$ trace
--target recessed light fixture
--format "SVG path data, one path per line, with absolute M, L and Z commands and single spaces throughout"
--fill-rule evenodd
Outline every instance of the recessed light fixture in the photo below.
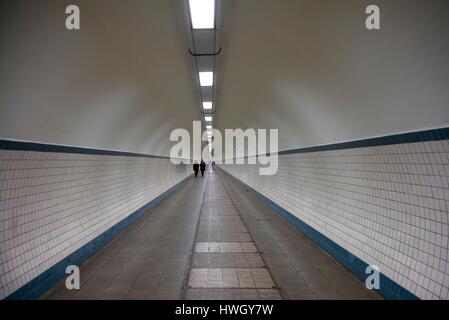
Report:
M 205 121 L 210 122 L 208 121 L 212 121 L 212 116 L 205 116 Z
M 201 86 L 212 86 L 213 84 L 213 72 L 211 71 L 207 71 L 203 72 L 199 72 L 200 87 Z
M 189 0 L 190 13 L 191 17 L 192 27 L 194 29 L 211 29 L 215 28 L 215 0 Z
M 204 110 L 208 110 L 212 109 L 212 102 L 203 102 L 203 108 Z

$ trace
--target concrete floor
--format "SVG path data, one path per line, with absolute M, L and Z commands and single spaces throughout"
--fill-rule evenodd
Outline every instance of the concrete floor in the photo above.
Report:
M 382 299 L 378 294 L 365 288 L 363 283 L 301 233 L 292 227 L 256 197 L 220 170 L 211 169 L 205 178 L 190 178 L 175 192 L 128 228 L 90 259 L 80 266 L 81 288 L 75 291 L 66 289 L 63 280 L 44 295 L 43 299 L 343 299 Z

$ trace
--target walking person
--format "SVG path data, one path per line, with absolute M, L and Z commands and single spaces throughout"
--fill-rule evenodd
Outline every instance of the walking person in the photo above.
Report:
M 193 169 L 195 174 L 195 179 L 198 175 L 199 167 L 200 167 L 198 163 L 195 161 L 193 165 Z
M 201 159 L 200 168 L 202 176 L 203 178 L 204 176 L 204 172 L 206 168 L 206 165 L 204 161 L 202 160 Z

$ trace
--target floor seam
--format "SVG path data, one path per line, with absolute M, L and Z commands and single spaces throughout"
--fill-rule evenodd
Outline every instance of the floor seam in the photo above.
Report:
M 189 288 L 188 284 L 189 282 L 191 270 L 192 269 L 193 257 L 197 241 L 198 236 L 198 232 L 201 220 L 203 213 L 204 200 L 206 192 L 208 181 L 209 176 L 209 172 L 206 172 L 206 177 L 205 175 L 206 180 L 204 184 L 203 190 L 203 194 L 200 207 L 195 230 L 195 235 L 193 241 L 192 246 L 188 260 L 187 264 L 187 268 L 185 277 L 180 295 L 180 299 L 182 300 L 186 300 L 186 295 Z
M 261 251 L 259 249 L 246 222 L 241 213 L 234 200 L 234 198 L 231 192 L 229 192 L 227 185 L 224 183 L 222 175 L 216 171 L 217 172 L 217 176 L 219 176 L 221 184 L 222 184 L 231 200 L 232 203 L 235 209 L 238 213 L 251 238 L 253 243 L 254 243 L 261 258 L 264 266 L 263 268 L 266 269 L 270 276 L 275 286 L 271 289 L 276 289 L 280 295 L 281 299 L 285 298 L 281 289 L 275 281 L 275 280 L 263 256 Z

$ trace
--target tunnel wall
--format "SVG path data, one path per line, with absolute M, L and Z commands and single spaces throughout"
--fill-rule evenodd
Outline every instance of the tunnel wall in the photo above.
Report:
M 279 171 L 273 176 L 259 176 L 259 165 L 221 165 L 223 169 L 251 188 L 275 208 L 283 217 L 310 236 L 313 240 L 348 267 L 362 279 L 366 279 L 365 269 L 367 265 L 377 265 L 382 273 L 380 292 L 387 298 L 449 299 L 449 279 L 448 247 L 449 224 L 448 220 L 449 198 L 449 128 L 419 132 L 281 152 L 279 156 Z
M 81 263 L 115 235 L 146 211 L 149 207 L 169 190 L 187 177 L 191 171 L 185 165 L 175 166 L 167 158 L 120 152 L 0 140 L 0 299 L 7 297 L 14 299 L 36 298 L 64 276 L 66 265 Z

